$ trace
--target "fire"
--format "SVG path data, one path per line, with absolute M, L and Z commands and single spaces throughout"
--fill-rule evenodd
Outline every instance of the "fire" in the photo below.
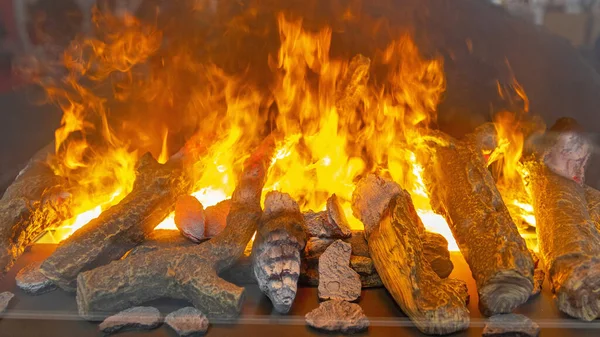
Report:
M 496 162 L 495 177 L 498 188 L 513 219 L 520 229 L 521 235 L 525 238 L 529 248 L 536 250 L 537 244 L 535 233 L 531 233 L 530 227 L 536 227 L 536 222 L 531 199 L 525 187 L 524 180 L 528 173 L 521 163 L 526 136 L 533 123 L 528 115 L 529 111 L 529 101 L 524 89 L 513 76 L 511 83 L 505 87 L 498 83 L 498 94 L 508 103 L 509 108 L 496 114 L 494 122 L 498 133 L 499 146 L 490 156 L 488 161 L 490 165 Z
M 56 134 L 57 155 L 53 163 L 56 172 L 77 182 L 80 186 L 73 195 L 77 205 L 74 218 L 65 222 L 63 228 L 78 228 L 124 197 L 131 190 L 135 176 L 135 161 L 146 151 L 151 151 L 160 162 L 166 162 L 191 136 L 207 146 L 207 151 L 193 168 L 194 195 L 206 208 L 230 197 L 234 189 L 241 164 L 258 142 L 271 132 L 279 135 L 277 149 L 268 173 L 265 191 L 278 190 L 291 194 L 303 210 L 323 210 L 328 197 L 335 193 L 340 199 L 352 226 L 358 230 L 363 225 L 351 216 L 350 199 L 357 179 L 370 171 L 389 176 L 410 192 L 419 215 L 428 229 L 442 234 L 448 239 L 451 251 L 458 249 L 444 218 L 431 209 L 420 160 L 413 150 L 420 142 L 419 130 L 430 127 L 437 119 L 436 108 L 445 90 L 444 65 L 440 57 L 428 59 L 422 56 L 410 35 L 400 35 L 385 48 L 364 56 L 344 59 L 331 57 L 332 28 L 326 26 L 316 30 L 305 29 L 302 20 L 293 20 L 280 13 L 277 17 L 280 43 L 279 50 L 268 57 L 269 85 L 261 86 L 250 77 L 251 72 L 228 73 L 209 60 L 197 60 L 187 46 L 171 45 L 167 53 L 159 48 L 163 42 L 161 31 L 132 19 L 100 18 L 97 25 L 110 27 L 100 38 L 75 41 L 64 56 L 69 74 L 60 85 L 46 86 L 49 96 L 63 108 L 63 124 Z M 84 79 L 98 84 L 110 80 L 113 86 L 108 98 L 83 85 Z M 132 110 L 121 113 L 111 110 L 109 99 L 130 103 Z M 175 228 L 172 214 L 156 228 Z M 512 144 L 516 144 L 513 131 L 509 130 L 503 135 Z M 517 152 L 510 152 L 508 163 L 516 165 Z M 176 75 L 187 72 L 194 75 L 185 80 Z M 72 234 L 69 229 L 58 241 Z

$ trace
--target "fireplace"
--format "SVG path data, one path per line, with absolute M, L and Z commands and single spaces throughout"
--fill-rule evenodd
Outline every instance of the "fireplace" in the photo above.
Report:
M 8 306 L 0 330 L 10 331 L 32 320 L 61 331 L 85 335 L 137 327 L 155 328 L 163 322 L 182 334 L 193 321 L 196 331 L 210 334 L 277 333 L 312 335 L 330 331 L 379 335 L 408 331 L 412 334 L 500 334 L 518 331 L 528 334 L 595 333 L 598 313 L 596 253 L 600 253 L 600 195 L 594 157 L 593 116 L 600 79 L 567 43 L 491 5 L 476 0 L 381 2 L 355 1 L 247 1 L 186 1 L 178 5 L 157 4 L 154 13 L 137 17 L 101 6 L 93 11 L 94 30 L 76 37 L 64 48 L 59 65 L 49 60 L 19 63 L 18 69 L 42 90 L 47 104 L 61 109 L 60 126 L 9 185 L 1 202 L 0 263 L 6 274 L 0 286 Z

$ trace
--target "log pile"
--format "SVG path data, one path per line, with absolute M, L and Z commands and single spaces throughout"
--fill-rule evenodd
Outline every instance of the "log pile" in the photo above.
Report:
M 24 251 L 26 247 L 30 244 L 46 229 L 59 224 L 70 217 L 69 197 L 66 180 L 56 175 L 48 165 L 46 159 L 49 154 L 54 150 L 54 144 L 50 144 L 32 157 L 28 164 L 19 174 L 15 181 L 8 187 L 0 201 L 0 274 L 4 273 L 10 269 L 16 260 Z
M 265 200 L 265 207 L 257 233 L 252 252 L 253 267 L 254 275 L 262 292 L 269 297 L 276 311 L 283 313 L 289 312 L 296 296 L 301 262 L 301 251 L 305 248 L 306 236 L 303 226 L 304 221 L 298 205 L 288 194 L 273 191 L 268 193 Z
M 578 180 L 559 175 L 548 167 L 539 153 L 534 153 L 524 161 L 528 174 L 527 183 L 532 197 L 536 220 L 540 251 L 546 267 L 549 280 L 556 298 L 556 302 L 559 309 L 570 316 L 589 321 L 595 320 L 600 314 L 600 295 L 597 291 L 600 287 L 600 233 L 591 215 L 586 198 L 586 188 Z M 588 189 L 588 197 L 594 192 Z M 594 201 L 590 198 L 593 210 Z
M 499 193 L 483 156 L 483 150 L 490 150 L 496 147 L 496 128 L 490 124 L 484 124 L 463 140 L 458 141 L 443 133 L 432 131 L 426 138 L 425 144 L 419 148 L 421 158 L 429 158 L 424 166 L 424 175 L 432 205 L 435 211 L 445 216 L 460 249 L 469 265 L 476 283 L 479 296 L 479 309 L 485 314 L 509 313 L 528 299 L 532 291 L 534 266 L 524 240 L 520 235 Z
M 141 158 L 138 164 L 136 180 L 132 191 L 118 204 L 106 210 L 97 218 L 91 221 L 64 241 L 57 249 L 41 266 L 41 272 L 61 288 L 67 291 L 75 291 L 77 278 L 80 273 L 106 264 L 118 259 L 149 236 L 157 225 L 171 213 L 177 198 L 190 192 L 191 183 L 187 178 L 181 163 L 178 159 L 161 165 L 148 153 Z
M 466 329 L 470 323 L 469 312 L 466 306 L 466 285 L 462 281 L 440 278 L 425 259 L 422 238 L 425 234 L 425 229 L 414 208 L 409 194 L 394 183 L 386 181 L 373 175 L 369 175 L 359 182 L 353 196 L 352 206 L 355 214 L 364 224 L 370 253 L 376 268 L 386 288 L 408 317 L 412 320 L 419 330 L 427 334 L 448 334 Z
M 77 281 L 77 299 L 79 314 L 86 319 L 94 319 L 141 303 L 160 298 L 186 299 L 208 316 L 223 318 L 238 316 L 245 293 L 243 289 L 222 279 L 218 275 L 233 265 L 242 254 L 256 230 L 262 213 L 260 202 L 266 171 L 269 165 L 274 147 L 272 141 L 267 141 L 247 160 L 241 179 L 233 194 L 226 228 L 214 238 L 197 246 L 183 248 L 161 249 L 143 254 L 138 254 L 80 274 Z

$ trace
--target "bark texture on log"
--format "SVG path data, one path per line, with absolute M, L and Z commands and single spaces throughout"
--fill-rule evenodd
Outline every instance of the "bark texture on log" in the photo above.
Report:
M 127 255 L 127 258 L 134 255 L 141 254 L 162 249 L 185 247 L 193 247 L 198 245 L 185 237 L 177 230 L 158 229 L 153 231 L 142 244 L 139 245 L 132 249 Z
M 486 315 L 501 313 L 508 313 L 528 300 L 533 288 L 533 262 L 524 240 L 519 234 L 497 188 L 483 156 L 482 150 L 494 148 L 495 127 L 486 123 L 460 142 L 440 132 L 431 132 L 425 145 L 419 147 L 421 158 L 429 158 L 424 165 L 424 175 L 433 209 L 445 216 L 461 251 L 470 267 L 478 289 L 480 310 Z
M 585 188 L 585 195 L 587 202 L 587 206 L 590 216 L 596 227 L 599 232 L 600 230 L 600 191 L 586 185 Z
M 367 183 L 359 184 L 353 195 L 353 201 L 361 200 L 356 195 L 364 196 L 361 202 L 352 204 L 354 211 L 365 224 L 369 249 L 376 268 L 385 286 L 405 313 L 410 317 L 420 331 L 427 334 L 448 334 L 466 329 L 470 323 L 469 312 L 466 306 L 465 285 L 462 281 L 439 278 L 425 259 L 422 239 L 425 229 L 413 206 L 410 195 L 398 187 L 399 192 L 393 195 L 390 202 L 382 201 L 378 192 L 393 183 L 382 183 L 370 178 L 374 185 L 369 186 Z M 365 202 L 364 197 L 368 194 L 378 198 L 377 205 L 386 205 L 379 223 L 373 223 L 372 215 L 379 210 L 366 209 L 362 207 L 373 205 L 373 202 Z M 369 222 L 365 222 L 364 213 Z
M 244 171 L 231 200 L 231 210 L 227 218 L 227 225 L 224 231 L 211 240 L 194 247 L 163 249 L 130 257 L 80 274 L 78 278 L 77 299 L 79 314 L 86 319 L 92 319 L 158 298 L 174 298 L 187 300 L 210 317 L 233 317 L 239 315 L 244 295 L 244 289 L 228 282 L 217 275 L 230 267 L 239 259 L 256 230 L 262 213 L 260 202 L 266 171 L 270 162 L 273 146 L 272 142 L 265 142 L 246 163 Z
M 287 194 L 273 191 L 266 194 L 265 207 L 253 246 L 252 254 L 254 275 L 262 292 L 269 297 L 276 311 L 280 313 L 288 313 L 296 296 L 301 263 L 301 254 L 306 242 L 306 236 L 303 225 L 304 220 L 297 203 Z
M 4 273 L 10 269 L 18 257 L 24 252 L 25 248 L 37 238 L 45 229 L 59 224 L 70 216 L 70 209 L 68 200 L 62 200 L 63 196 L 69 198 L 64 189 L 68 186 L 65 179 L 56 176 L 45 160 L 55 147 L 53 143 L 35 154 L 13 183 L 8 187 L 0 201 L 0 274 Z
M 560 176 L 550 171 L 541 161 L 532 158 L 525 163 L 529 173 L 528 181 L 532 196 L 536 220 L 539 246 L 546 268 L 550 283 L 555 294 L 558 308 L 568 315 L 584 320 L 590 321 L 598 318 L 600 311 L 600 234 L 590 216 L 587 206 L 584 187 L 572 180 Z
M 78 230 L 63 242 L 57 249 L 41 266 L 41 272 L 63 289 L 67 291 L 76 291 L 76 278 L 80 273 L 106 264 L 120 258 L 128 251 L 145 240 L 159 223 L 163 220 L 172 212 L 175 202 L 179 196 L 189 193 L 191 184 L 179 162 L 172 162 L 162 165 L 157 162 L 150 154 L 145 154 L 138 163 L 136 180 L 132 191 L 119 203 L 103 212 L 100 216 Z

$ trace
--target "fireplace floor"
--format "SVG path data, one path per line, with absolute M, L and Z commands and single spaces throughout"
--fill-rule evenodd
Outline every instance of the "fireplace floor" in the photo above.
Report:
M 53 337 L 77 336 L 82 337 L 99 335 L 97 324 L 84 321 L 78 317 L 74 295 L 59 290 L 39 296 L 29 296 L 16 287 L 14 279 L 15 273 L 28 263 L 43 259 L 53 252 L 56 246 L 39 244 L 34 246 L 20 258 L 15 267 L 0 283 L 0 292 L 9 290 L 16 295 L 9 307 L 4 319 L 0 320 L 0 337 L 36 336 Z M 324 334 L 307 327 L 304 322 L 304 315 L 318 306 L 317 292 L 316 288 L 300 288 L 290 315 L 285 316 L 274 313 L 268 299 L 261 293 L 256 285 L 248 285 L 246 299 L 241 317 L 235 322 L 220 322 L 212 320 L 207 336 L 211 337 L 291 336 L 325 336 L 331 334 Z M 371 321 L 371 328 L 360 336 L 423 336 L 401 312 L 384 288 L 363 290 L 359 303 Z M 600 321 L 589 323 L 577 321 L 559 313 L 552 303 L 552 295 L 546 282 L 542 294 L 521 307 L 518 312 L 526 315 L 536 321 L 542 328 L 541 337 L 590 336 L 597 336 L 600 331 Z M 452 258 L 455 265 L 454 276 L 467 281 L 472 300 L 469 306 L 472 319 L 470 330 L 452 336 L 480 336 L 484 322 L 477 308 L 475 285 L 467 265 L 460 254 L 454 252 Z M 177 336 L 168 327 L 163 326 L 151 331 L 121 333 L 120 336 Z M 163 300 L 149 304 L 158 307 L 164 315 L 183 306 L 187 306 L 185 302 Z

